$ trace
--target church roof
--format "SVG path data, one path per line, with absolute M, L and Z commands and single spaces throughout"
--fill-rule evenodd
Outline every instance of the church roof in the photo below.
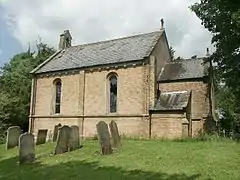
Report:
M 202 78 L 207 75 L 207 73 L 209 65 L 208 63 L 204 63 L 204 59 L 202 58 L 197 58 L 195 59 L 177 60 L 173 62 L 168 62 L 163 69 L 158 78 L 158 81 L 168 81 L 185 79 Z
M 187 107 L 189 99 L 190 93 L 187 91 L 177 91 L 175 92 L 165 92 L 161 93 L 159 98 L 156 102 L 154 108 L 153 106 L 152 110 L 182 110 Z
M 144 59 L 146 57 L 148 57 L 155 46 L 158 40 L 164 31 L 164 30 L 159 31 L 131 36 L 122 38 L 81 45 L 75 46 L 70 47 L 56 53 L 42 64 L 34 70 L 33 69 L 32 73 L 40 73 L 56 71 L 88 67 L 93 66 L 104 65 L 132 61 L 136 61 Z

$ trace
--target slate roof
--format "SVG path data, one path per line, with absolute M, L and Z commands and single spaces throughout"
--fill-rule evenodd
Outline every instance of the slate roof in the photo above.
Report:
M 139 60 L 145 59 L 143 58 L 148 57 L 155 46 L 158 40 L 164 31 L 163 31 L 159 31 L 131 36 L 117 39 L 110 40 L 93 43 L 74 46 L 67 48 L 61 52 L 56 53 L 56 54 L 34 70 L 33 69 L 32 73 L 40 73 L 56 71 L 71 69 L 87 67 L 99 65 L 102 65 L 118 63 Z
M 207 70 L 209 66 L 207 63 L 204 63 L 204 59 L 202 58 L 195 58 L 197 59 L 193 59 L 179 60 L 174 62 L 170 62 L 166 64 L 163 70 L 160 74 L 158 78 L 158 81 L 167 81 L 184 79 L 197 78 L 201 78 L 207 75 Z
M 177 91 L 175 92 L 165 92 L 161 93 L 159 98 L 156 102 L 154 108 L 153 106 L 152 110 L 182 110 L 182 109 L 187 107 L 189 99 L 190 93 L 191 92 L 185 91 Z

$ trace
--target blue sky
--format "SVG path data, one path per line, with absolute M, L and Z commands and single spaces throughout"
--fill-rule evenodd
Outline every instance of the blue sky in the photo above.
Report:
M 7 26 L 6 21 L 2 18 L 4 13 L 4 9 L 0 6 L 0 66 L 1 68 L 4 64 L 4 63 L 8 62 L 13 55 L 17 53 L 22 51 L 23 49 L 18 40 L 12 36 L 11 32 L 10 31 Z
M 10 58 L 17 53 L 27 49 L 29 44 L 34 47 L 40 36 L 42 41 L 53 47 L 57 48 L 59 36 L 64 30 L 69 29 L 73 38 L 73 45 L 77 45 L 82 43 L 86 43 L 132 35 L 134 34 L 150 32 L 159 30 L 160 26 L 160 19 L 164 18 L 165 29 L 167 34 L 169 44 L 174 47 L 177 56 L 188 58 L 194 55 L 203 56 L 206 54 L 206 47 L 212 50 L 211 41 L 211 34 L 201 25 L 201 21 L 197 18 L 195 14 L 189 10 L 189 6 L 200 0 L 173 0 L 169 1 L 163 0 L 151 0 L 151 2 L 144 0 L 77 0 L 23 0 L 19 1 L 15 0 L 0 0 L 0 66 L 9 61 Z

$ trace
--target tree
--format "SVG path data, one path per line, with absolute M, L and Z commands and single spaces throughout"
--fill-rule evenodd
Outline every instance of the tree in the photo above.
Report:
M 217 92 L 218 102 L 218 106 L 221 110 L 223 115 L 224 123 L 222 123 L 223 128 L 228 129 L 232 131 L 239 132 L 239 123 L 240 125 L 239 117 L 240 111 L 239 107 L 240 97 L 240 34 L 240 2 L 232 0 L 201 0 L 200 2 L 193 5 L 189 8 L 201 19 L 203 26 L 208 29 L 213 35 L 212 42 L 216 48 L 216 50 L 208 59 L 208 61 L 212 61 L 218 64 L 217 68 L 215 72 L 217 71 L 217 77 L 220 81 L 224 83 L 224 86 L 219 86 Z
M 30 49 L 26 52 L 21 53 L 17 54 L 11 59 L 9 63 L 5 64 L 2 68 L 2 75 L 0 79 L 0 122 L 9 125 L 19 125 L 22 129 L 27 129 L 28 125 L 28 118 L 30 105 L 31 87 L 31 78 L 30 71 L 37 67 L 41 63 L 56 51 L 54 49 L 41 42 L 37 44 L 37 52 L 32 52 L 31 53 Z M 33 54 L 35 53 L 36 55 L 34 58 Z
M 217 69 L 221 71 L 221 78 L 223 78 L 229 87 L 234 91 L 235 95 L 240 96 L 239 91 L 240 93 L 240 73 L 239 69 L 240 65 L 240 8 L 240 2 L 231 0 L 201 0 L 201 3 L 196 3 L 190 7 L 202 21 L 202 24 L 213 34 L 212 43 L 216 46 L 216 51 L 212 54 L 210 58 L 215 62 L 217 62 L 219 68 Z
M 175 51 L 171 45 L 170 48 L 170 56 L 172 62 L 174 59 Z

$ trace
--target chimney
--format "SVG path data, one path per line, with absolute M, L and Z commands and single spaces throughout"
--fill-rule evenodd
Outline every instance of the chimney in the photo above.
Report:
M 60 36 L 59 46 L 59 50 L 61 50 L 67 48 L 71 46 L 71 42 L 72 38 L 70 33 L 69 30 L 65 30 Z

